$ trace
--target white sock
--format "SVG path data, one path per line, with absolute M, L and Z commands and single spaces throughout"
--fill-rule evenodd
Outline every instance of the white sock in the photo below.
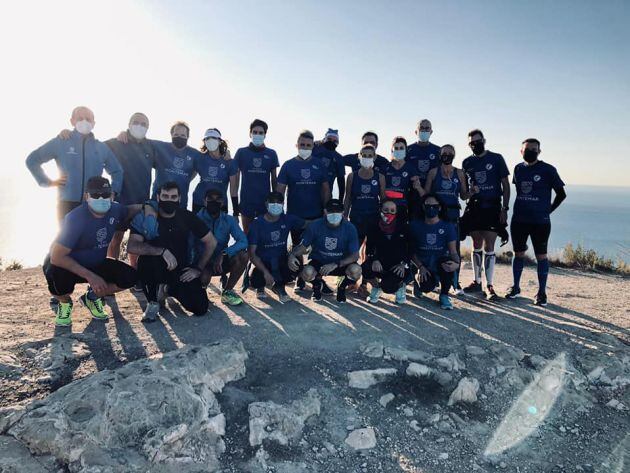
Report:
M 482 258 L 483 250 L 479 249 L 480 250 L 473 250 L 471 256 L 474 273 L 474 278 L 476 283 L 481 283 Z
M 487 284 L 489 286 L 493 285 L 493 277 L 495 265 L 496 257 L 494 251 L 490 252 L 486 252 L 484 256 L 484 270 L 486 278 Z

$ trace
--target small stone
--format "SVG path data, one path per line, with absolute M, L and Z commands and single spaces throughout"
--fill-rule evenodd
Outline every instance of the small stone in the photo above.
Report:
M 411 408 L 407 407 L 403 409 L 403 411 L 404 415 L 408 417 L 412 417 L 413 415 L 413 410 Z
M 441 460 L 447 460 L 449 457 L 448 453 L 444 452 L 445 453 L 441 453 L 438 458 Z
M 397 369 L 393 368 L 380 368 L 382 369 L 353 371 L 348 373 L 349 386 L 358 389 L 366 389 L 374 385 L 388 380 L 392 377 L 397 374 Z
M 559 430 L 561 433 L 565 433 L 566 432 L 566 428 L 564 426 L 560 426 L 559 429 Z
M 468 345 L 467 347 L 466 345 L 466 351 L 469 356 L 481 356 L 485 354 L 485 350 L 477 346 L 472 345 Z
M 382 407 L 386 407 L 390 401 L 391 402 L 395 397 L 396 396 L 392 393 L 389 393 L 380 397 L 379 402 Z
M 421 430 L 422 430 L 418 423 L 418 421 L 414 419 L 415 420 L 410 421 L 410 426 L 413 430 L 417 432 Z
M 360 347 L 361 353 L 368 357 L 375 358 L 379 358 L 383 356 L 384 351 L 384 347 L 382 341 L 376 341 Z

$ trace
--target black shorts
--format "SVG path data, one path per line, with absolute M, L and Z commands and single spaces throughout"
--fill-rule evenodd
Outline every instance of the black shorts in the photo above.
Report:
M 273 265 L 271 261 L 263 261 L 268 270 L 272 273 L 274 280 L 277 284 L 282 285 L 289 283 L 297 277 L 297 274 L 289 270 L 287 257 L 285 256 L 279 260 L 277 265 Z M 250 274 L 250 284 L 255 289 L 264 288 L 266 284 L 263 272 L 254 266 Z
M 355 227 L 357 231 L 358 238 L 359 244 L 361 244 L 374 227 L 378 224 L 378 216 L 367 215 L 369 216 L 351 216 L 350 221 Z
M 226 254 L 222 255 L 222 273 L 215 273 L 214 274 L 212 260 L 206 265 L 206 269 L 210 272 L 210 276 L 227 276 L 229 273 L 229 267 L 230 269 L 232 259 L 240 254 L 240 251 L 231 257 Z M 241 250 L 244 251 L 246 250 Z
M 501 207 L 499 206 L 483 207 L 479 206 L 475 206 L 470 209 L 470 213 L 468 217 L 468 223 L 469 225 L 468 229 L 470 232 L 477 231 L 490 231 L 498 233 L 503 226 L 500 222 Z
M 513 248 L 515 252 L 525 252 L 528 248 L 526 239 L 531 238 L 533 248 L 536 255 L 547 254 L 547 250 L 551 227 L 551 223 L 544 223 L 540 224 L 532 223 L 516 222 L 512 221 L 510 228 Z
M 135 269 L 121 261 L 107 258 L 99 266 L 89 269 L 102 278 L 108 283 L 112 283 L 120 288 L 125 289 L 134 286 L 137 280 L 137 274 Z M 77 283 L 86 283 L 87 281 L 79 276 L 63 268 L 51 264 L 48 257 L 44 264 L 43 269 L 48 285 L 49 290 L 51 294 L 58 296 L 70 294 L 74 291 L 74 288 Z
M 313 222 L 316 218 L 312 219 L 305 219 L 306 225 L 304 229 L 294 229 L 290 231 L 291 238 L 292 244 L 292 248 L 295 248 L 301 242 L 303 234 L 306 228 L 309 224 Z
M 346 276 L 346 270 L 349 265 L 345 266 L 340 266 L 336 268 L 326 276 Z M 321 267 L 329 263 L 322 263 L 316 260 L 311 260 L 306 264 L 315 268 L 315 270 L 319 273 Z M 303 268 L 301 266 L 300 270 Z M 349 263 L 352 264 L 354 263 Z

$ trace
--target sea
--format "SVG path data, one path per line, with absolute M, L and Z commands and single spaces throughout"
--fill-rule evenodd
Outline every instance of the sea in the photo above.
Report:
M 549 248 L 549 254 L 559 256 L 567 243 L 578 244 L 611 258 L 616 261 L 621 260 L 630 263 L 630 187 L 615 187 L 570 185 L 566 188 L 568 197 L 558 210 L 552 214 L 552 230 Z M 21 263 L 25 268 L 41 264 L 57 231 L 57 224 L 55 215 L 56 190 L 39 188 L 32 179 L 25 179 L 0 177 L 0 258 L 4 267 L 14 261 Z

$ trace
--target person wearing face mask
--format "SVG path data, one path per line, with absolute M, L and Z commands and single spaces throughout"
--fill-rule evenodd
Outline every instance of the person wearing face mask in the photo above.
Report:
M 446 216 L 446 220 L 454 225 L 457 232 L 458 237 L 456 241 L 457 253 L 460 254 L 459 222 L 460 214 L 460 199 L 467 200 L 470 196 L 464 173 L 461 169 L 456 168 L 452 164 L 455 157 L 455 149 L 453 145 L 448 144 L 442 146 L 440 150 L 440 166 L 429 171 L 425 185 L 424 192 L 436 194 L 447 207 Z M 463 292 L 460 285 L 459 278 L 459 268 L 454 274 L 454 279 L 453 286 L 457 295 Z
M 410 227 L 412 250 L 412 260 L 417 269 L 417 275 L 414 284 L 414 295 L 420 299 L 424 293 L 429 293 L 439 285 L 440 289 L 439 302 L 442 309 L 451 311 L 454 307 L 448 294 L 453 282 L 453 274 L 459 267 L 460 260 L 456 247 L 457 234 L 454 226 L 445 220 L 446 216 L 446 207 L 435 194 L 428 193 L 423 196 L 420 201 L 422 212 L 422 218 L 411 222 Z
M 408 146 L 406 161 L 414 168 L 417 178 L 414 182 L 414 186 L 415 192 L 410 192 L 409 197 L 409 210 L 410 218 L 417 218 L 421 212 L 419 205 L 420 198 L 423 194 L 427 176 L 430 170 L 439 166 L 440 147 L 429 140 L 433 132 L 431 120 L 423 119 L 418 122 L 415 132 L 417 138 L 416 142 Z
M 87 291 L 79 300 L 90 312 L 95 320 L 104 320 L 109 317 L 104 308 L 103 297 L 132 287 L 137 279 L 136 271 L 130 266 L 120 261 L 107 258 L 107 249 L 116 230 L 122 225 L 126 225 L 129 221 L 140 209 L 139 205 L 126 207 L 113 201 L 113 191 L 108 180 L 98 175 L 87 180 L 83 203 L 68 213 L 62 221 L 60 232 L 51 246 L 50 253 L 46 258 L 43 268 L 50 293 L 57 300 L 55 322 L 56 326 L 70 326 L 72 322 L 71 316 L 73 308 L 72 294 L 77 283 L 89 283 Z
M 312 151 L 314 144 L 314 137 L 312 131 L 304 130 L 299 134 L 296 146 L 298 152 L 297 156 L 283 163 L 278 178 L 276 190 L 284 195 L 287 191 L 287 213 L 301 218 L 309 223 L 321 217 L 325 203 L 330 199 L 330 191 L 326 173 L 318 159 L 312 157 Z M 302 237 L 302 230 L 293 230 L 291 234 L 292 243 L 296 247 Z M 298 277 L 295 288 L 299 291 L 304 289 L 305 285 L 304 281 Z M 333 292 L 326 286 L 326 293 Z
M 494 290 L 493 277 L 496 258 L 495 251 L 495 243 L 498 235 L 505 244 L 508 238 L 506 230 L 510 196 L 509 171 L 502 155 L 488 151 L 485 147 L 486 141 L 481 130 L 476 129 L 468 132 L 469 146 L 474 153 L 463 161 L 462 166 L 468 180 L 471 195 L 461 220 L 460 233 L 463 237 L 469 234 L 473 241 L 472 259 L 474 276 L 473 282 L 463 289 L 465 293 L 482 292 L 481 275 L 483 269 L 486 279 L 486 299 L 490 301 L 498 301 L 498 296 Z
M 288 266 L 288 255 L 287 251 L 288 237 L 291 231 L 304 229 L 306 224 L 304 220 L 296 216 L 284 213 L 284 199 L 282 194 L 274 191 L 269 194 L 265 202 L 267 212 L 263 215 L 256 218 L 252 224 L 248 233 L 249 257 L 254 267 L 250 275 L 251 285 L 256 289 L 258 299 L 266 298 L 265 287 L 271 288 L 273 292 L 277 294 L 281 303 L 289 302 L 290 298 L 285 289 L 285 285 L 295 278 Z
M 361 146 L 372 145 L 376 151 L 378 147 L 378 135 L 372 131 L 367 131 L 362 135 Z M 345 167 L 350 167 L 354 171 L 358 171 L 360 167 L 359 157 L 358 153 L 344 155 L 343 158 Z M 376 153 L 374 164 L 374 170 L 381 173 L 381 169 L 387 166 L 388 160 L 384 157 Z
M 203 286 L 208 286 L 212 276 L 220 276 L 222 280 L 222 288 L 221 301 L 225 304 L 233 306 L 242 304 L 243 300 L 234 290 L 235 285 L 245 270 L 248 261 L 247 248 L 247 237 L 239 225 L 237 218 L 226 214 L 223 210 L 225 205 L 223 193 L 217 189 L 209 189 L 205 196 L 205 205 L 197 215 L 206 225 L 217 241 L 216 247 L 210 259 L 205 266 L 198 265 L 204 269 L 201 279 Z M 203 246 L 198 242 L 197 247 L 197 254 L 202 254 Z M 233 243 L 229 244 L 232 239 Z
M 205 132 L 201 149 L 201 154 L 197 156 L 195 163 L 195 170 L 201 179 L 193 191 L 193 212 L 196 214 L 205 207 L 204 199 L 209 189 L 216 189 L 222 193 L 224 206 L 222 210 L 228 212 L 227 199 L 227 191 L 229 185 L 233 209 L 233 213 L 236 218 L 239 214 L 237 166 L 235 160 L 229 159 L 226 142 L 222 140 L 220 131 L 215 128 L 210 128 Z
M 191 212 L 181 207 L 181 196 L 178 184 L 173 181 L 162 183 L 158 190 L 157 197 L 158 208 L 157 215 L 157 233 L 148 236 L 135 226 L 131 225 L 132 233 L 129 239 L 128 248 L 130 252 L 139 255 L 138 264 L 138 272 L 147 300 L 147 305 L 141 322 L 149 323 L 156 320 L 167 295 L 176 298 L 185 309 L 200 317 L 207 313 L 209 303 L 207 295 L 200 278 L 217 244 L 213 234 L 208 229 L 205 223 Z M 189 239 L 190 233 L 202 242 L 203 249 L 195 264 L 191 262 Z
M 549 268 L 549 262 L 547 256 L 547 248 L 551 227 L 550 215 L 567 198 L 563 183 L 555 167 L 538 159 L 541 151 L 539 139 L 529 138 L 522 142 L 521 153 L 524 162 L 517 164 L 514 170 L 513 181 L 516 188 L 516 196 L 510 229 L 514 253 L 512 266 L 513 272 L 513 285 L 504 296 L 508 299 L 513 299 L 521 296 L 520 281 L 524 265 L 528 238 L 531 239 L 537 263 L 538 291 L 534 299 L 536 305 L 545 306 L 547 302 L 546 285 Z M 555 196 L 552 203 L 551 199 L 551 193 L 553 189 Z
M 414 192 L 413 183 L 417 178 L 416 168 L 407 161 L 407 142 L 404 137 L 398 136 L 393 139 L 391 150 L 392 160 L 383 168 L 381 172 L 385 177 L 385 196 L 396 203 L 397 211 L 397 220 L 408 222 L 408 204 L 407 200 L 410 193 Z
M 371 283 L 372 289 L 367 300 L 372 304 L 377 303 L 382 293 L 395 294 L 395 304 L 402 304 L 406 303 L 406 285 L 405 281 L 410 280 L 409 238 L 408 227 L 404 220 L 399 219 L 397 204 L 392 200 L 382 200 L 378 224 L 367 234 L 366 259 L 362 266 L 363 280 Z
M 338 130 L 329 128 L 326 133 L 323 140 L 315 144 L 313 151 L 313 156 L 320 159 L 321 163 L 327 174 L 329 187 L 332 194 L 335 181 L 337 182 L 338 192 L 338 198 L 343 201 L 345 193 L 345 168 L 343 156 L 335 150 L 339 144 L 339 135 Z
M 111 149 L 104 143 L 95 139 L 92 130 L 95 124 L 94 114 L 88 107 L 78 106 L 72 112 L 70 122 L 74 126 L 67 139 L 57 136 L 29 154 L 25 161 L 27 167 L 39 185 L 43 187 L 58 187 L 58 194 L 57 215 L 60 222 L 67 213 L 80 205 L 85 194 L 88 179 L 93 176 L 100 176 L 104 169 L 112 177 L 112 189 L 115 195 L 120 193 L 123 182 L 123 170 Z M 43 164 L 52 160 L 56 161 L 60 176 L 56 179 L 49 178 L 42 168 Z
M 330 199 L 326 205 L 324 217 L 311 223 L 305 230 L 300 244 L 294 247 L 288 258 L 288 266 L 291 271 L 298 272 L 304 280 L 313 284 L 313 291 L 312 300 L 319 301 L 322 297 L 322 284 L 324 276 L 339 276 L 336 299 L 340 303 L 346 302 L 346 287 L 352 281 L 357 281 L 361 279 L 361 267 L 357 262 L 359 255 L 359 242 L 355 226 L 343 218 L 344 205 L 337 199 Z M 310 261 L 305 265 L 301 264 L 300 257 L 309 253 Z

